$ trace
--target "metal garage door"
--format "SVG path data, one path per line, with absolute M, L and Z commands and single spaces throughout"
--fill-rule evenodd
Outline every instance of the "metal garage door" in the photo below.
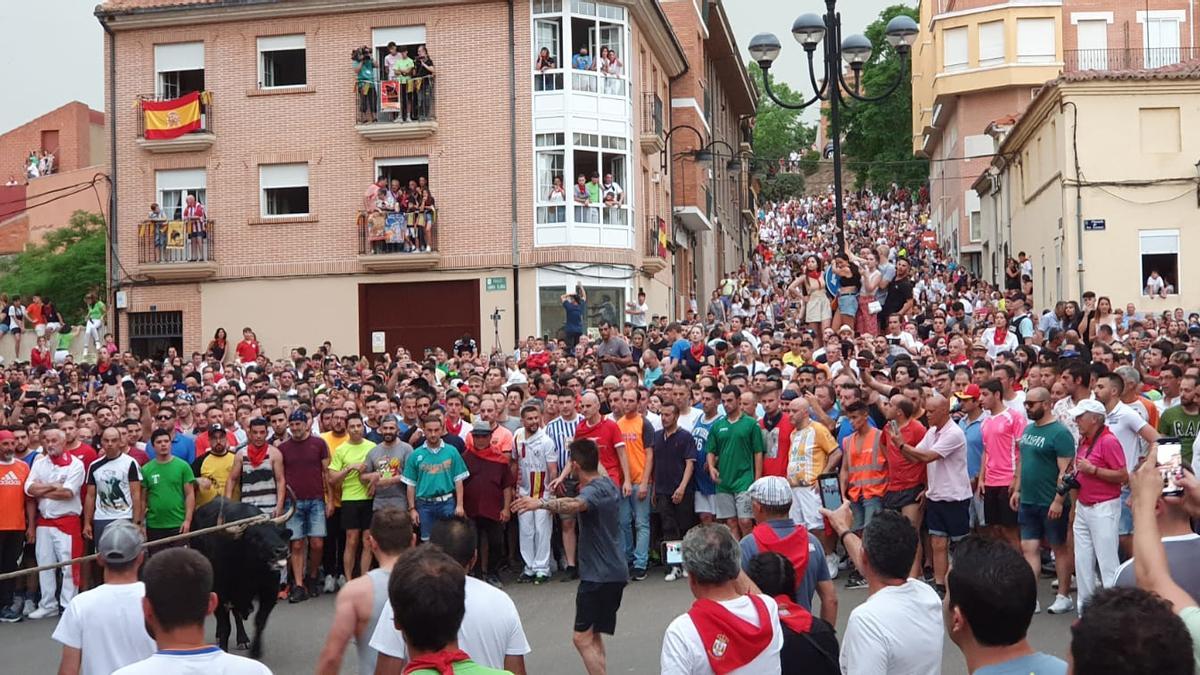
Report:
M 441 347 L 449 351 L 455 340 L 468 332 L 478 340 L 480 336 L 480 313 L 479 280 L 370 284 L 359 284 L 360 354 L 370 354 L 372 332 L 380 331 L 385 333 L 387 351 L 393 353 L 398 346 L 405 346 L 419 361 L 425 348 Z

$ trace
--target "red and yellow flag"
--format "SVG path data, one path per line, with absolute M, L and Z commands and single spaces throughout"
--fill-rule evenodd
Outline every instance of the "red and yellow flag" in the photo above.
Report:
M 144 119 L 144 138 L 148 140 L 161 139 L 172 139 L 201 128 L 199 92 L 193 92 L 175 99 L 160 101 L 141 100 Z

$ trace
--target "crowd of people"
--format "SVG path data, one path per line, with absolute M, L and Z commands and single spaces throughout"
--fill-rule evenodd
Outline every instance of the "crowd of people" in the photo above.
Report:
M 409 180 L 405 187 L 399 179 L 388 180 L 387 176 L 379 175 L 374 183 L 368 187 L 364 196 L 363 209 L 368 242 L 372 253 L 413 252 L 430 252 L 433 245 L 433 232 L 437 217 L 436 201 L 431 193 L 426 175 Z
M 388 42 L 381 62 L 377 62 L 370 47 L 360 47 L 352 52 L 352 66 L 355 77 L 355 90 L 358 98 L 357 123 L 396 122 L 411 122 L 424 121 L 432 118 L 435 67 L 426 45 L 409 46 Z
M 117 352 L 93 367 L 11 365 L 5 370 L 6 427 L 0 431 L 0 573 L 69 559 L 92 545 L 106 574 L 85 564 L 0 585 L 0 622 L 63 616 L 54 637 L 83 672 L 149 672 L 150 664 L 217 658 L 194 627 L 211 610 L 203 559 L 178 550 L 150 553 L 140 584 L 127 572 L 142 562 L 141 544 L 188 532 L 195 509 L 219 496 L 252 504 L 273 517 L 290 512 L 291 550 L 282 596 L 292 603 L 337 591 L 336 611 L 317 670 L 334 673 L 353 642 L 361 672 L 523 673 L 530 648 L 506 582 L 575 589 L 572 642 L 587 673 L 604 673 L 625 587 L 655 574 L 686 584 L 696 601 L 662 633 L 661 673 L 938 673 L 947 633 L 974 673 L 1065 673 L 1063 659 L 1033 650 L 1025 636 L 1037 612 L 1076 613 L 1068 652 L 1076 673 L 1193 673 L 1200 622 L 1192 517 L 1200 513 L 1200 484 L 1193 478 L 1193 443 L 1200 425 L 1200 315 L 1142 315 L 1090 293 L 1046 308 L 1032 307 L 1026 290 L 981 280 L 924 241 L 929 208 L 922 192 L 848 193 L 843 245 L 828 193 L 762 207 L 759 244 L 745 265 L 725 276 L 703 307 L 694 299 L 681 321 L 649 316 L 642 296 L 617 315 L 589 313 L 582 285 L 562 295 L 566 322 L 558 335 L 529 337 L 510 352 L 481 353 L 472 335 L 416 356 L 404 347 L 376 358 L 335 355 L 329 343 L 272 360 L 248 327 L 233 350 L 220 329 L 205 350 L 148 359 Z M 118 613 L 135 634 L 143 611 L 160 651 L 143 641 L 109 649 L 88 646 L 96 611 Z M 863 591 L 839 635 L 839 603 Z M 162 557 L 187 571 L 164 582 Z M 225 672 L 263 672 L 240 661 Z

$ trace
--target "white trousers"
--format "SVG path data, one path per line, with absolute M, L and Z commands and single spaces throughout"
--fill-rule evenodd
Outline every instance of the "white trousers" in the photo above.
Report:
M 38 566 L 71 560 L 72 556 L 72 546 L 71 537 L 54 527 L 38 526 L 36 530 L 35 555 Z M 71 567 L 60 568 L 62 575 L 62 585 L 60 603 L 55 601 L 56 579 L 56 570 L 46 570 L 39 572 L 39 579 L 41 598 L 39 606 L 45 609 L 66 608 L 77 592 Z
M 550 547 L 553 528 L 552 523 L 553 514 L 543 509 L 518 514 L 519 542 L 521 554 L 525 563 L 524 574 L 533 576 L 550 574 Z
M 823 530 L 824 524 L 823 517 L 820 513 L 821 500 L 814 486 L 792 488 L 793 498 L 789 515 L 794 523 L 805 526 L 808 530 Z
M 1110 587 L 1114 585 L 1120 563 L 1118 550 L 1119 538 L 1118 533 L 1121 510 L 1121 498 L 1115 498 L 1089 506 L 1079 503 L 1076 507 L 1076 515 L 1073 529 L 1075 545 L 1075 569 L 1078 593 L 1077 607 L 1081 614 L 1086 603 L 1099 587 Z
M 103 325 L 102 321 L 94 319 L 90 319 L 86 322 L 85 331 L 86 339 L 99 348 L 102 344 L 100 332 L 99 332 Z

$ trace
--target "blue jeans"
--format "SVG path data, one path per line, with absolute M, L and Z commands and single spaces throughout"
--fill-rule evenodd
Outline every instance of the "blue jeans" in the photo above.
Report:
M 325 511 L 325 503 L 322 498 L 298 500 L 295 504 L 295 511 L 287 523 L 287 527 L 291 532 L 291 541 L 298 541 L 309 537 L 318 538 L 323 538 L 327 536 L 327 527 Z
M 619 515 L 621 526 L 622 541 L 624 545 L 627 562 L 637 569 L 643 570 L 647 569 L 650 535 L 649 523 L 652 489 L 648 491 L 645 499 L 637 499 L 637 486 L 633 487 L 633 494 L 621 500 Z M 631 535 L 630 528 L 631 518 L 636 535 L 636 539 Z
M 450 519 L 454 516 L 456 501 L 452 498 L 444 501 L 433 501 L 417 499 L 415 507 L 418 513 L 419 520 L 420 536 L 422 541 L 429 541 L 433 527 L 437 522 Z

